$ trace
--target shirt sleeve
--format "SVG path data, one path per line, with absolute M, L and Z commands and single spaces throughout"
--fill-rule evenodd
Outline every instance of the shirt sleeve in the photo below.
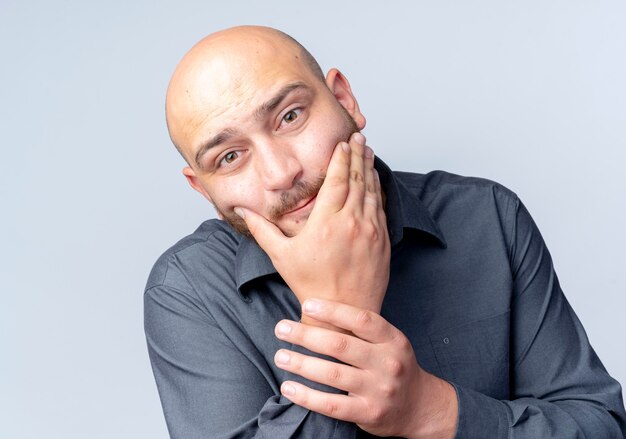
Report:
M 626 436 L 626 417 L 619 383 L 610 377 L 588 341 L 583 327 L 562 292 L 548 251 L 538 229 L 523 204 L 515 197 L 510 231 L 510 259 L 514 282 L 514 288 L 511 306 L 511 399 L 501 401 L 453 383 L 459 400 L 459 414 L 456 439 L 477 438 L 483 437 L 527 439 L 546 438 L 591 438 L 618 439 Z
M 353 438 L 358 434 L 355 424 L 343 422 L 306 410 L 282 397 L 271 373 L 261 360 L 234 343 L 223 331 L 194 295 L 168 286 L 158 285 L 147 289 L 144 296 L 144 324 L 149 354 L 169 432 L 172 439 L 242 438 Z

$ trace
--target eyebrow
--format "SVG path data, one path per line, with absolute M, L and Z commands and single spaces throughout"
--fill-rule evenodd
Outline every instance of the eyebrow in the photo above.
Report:
M 304 90 L 309 91 L 310 87 L 303 82 L 298 81 L 293 83 L 288 84 L 279 90 L 279 92 L 273 97 L 259 106 L 254 112 L 254 119 L 261 120 L 269 113 L 276 109 L 288 95 L 297 90 Z M 226 142 L 233 137 L 239 134 L 238 130 L 234 128 L 226 128 L 200 146 L 195 156 L 195 162 L 199 169 L 203 170 L 204 168 L 201 162 L 202 156 L 209 150 L 214 147 Z

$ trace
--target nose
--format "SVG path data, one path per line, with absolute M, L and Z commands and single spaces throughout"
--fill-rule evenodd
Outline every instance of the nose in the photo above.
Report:
M 257 161 L 256 159 L 257 173 L 261 179 L 261 183 L 266 190 L 287 190 L 292 188 L 294 184 L 300 177 L 302 173 L 302 168 L 300 162 L 294 152 L 293 146 L 286 142 L 279 142 L 270 140 L 262 143 L 258 143 L 256 149 Z

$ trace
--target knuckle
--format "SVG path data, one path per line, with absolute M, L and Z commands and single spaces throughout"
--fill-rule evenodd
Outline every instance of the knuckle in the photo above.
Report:
M 365 195 L 364 199 L 364 203 L 366 203 L 371 205 L 376 208 L 378 208 L 378 204 L 379 205 L 377 197 L 373 195 Z
M 327 370 L 326 377 L 328 382 L 331 383 L 337 383 L 341 381 L 342 375 L 340 371 L 337 367 L 331 367 Z
M 373 223 L 369 222 L 363 227 L 364 231 L 364 233 L 370 241 L 377 241 L 379 236 L 377 228 Z
M 366 328 L 372 324 L 373 318 L 371 312 L 372 311 L 361 309 L 363 310 L 359 310 L 356 316 L 356 324 L 358 328 Z
M 333 186 L 341 186 L 346 184 L 348 180 L 344 176 L 338 175 L 332 175 L 326 177 L 325 181 L 328 185 Z
M 395 358 L 387 358 L 385 361 L 385 368 L 389 376 L 394 377 L 398 377 L 402 375 L 404 371 L 404 366 L 402 362 Z
M 379 388 L 380 393 L 384 399 L 390 399 L 394 397 L 397 393 L 398 390 L 396 386 L 390 383 L 385 383 L 381 384 L 380 389 Z
M 369 417 L 370 423 L 375 425 L 379 424 L 384 421 L 384 420 L 386 416 L 386 411 L 381 407 L 377 405 L 375 406 L 370 408 L 369 411 Z
M 324 410 L 327 415 L 331 417 L 335 417 L 339 411 L 339 409 L 338 405 L 335 401 L 328 399 L 324 404 Z
M 349 344 L 345 336 L 341 336 L 334 339 L 331 344 L 331 351 L 337 354 L 344 353 L 348 348 Z
M 399 331 L 395 332 L 393 338 L 402 352 L 412 352 L 412 346 L 410 342 L 407 337 L 404 336 L 401 331 L 397 330 Z
M 346 229 L 346 233 L 349 237 L 354 238 L 358 236 L 360 232 L 361 226 L 358 220 L 353 216 L 348 216 L 345 220 L 344 225 Z
M 352 170 L 350 173 L 350 179 L 358 183 L 362 183 L 364 180 L 362 173 L 359 172 L 355 170 Z

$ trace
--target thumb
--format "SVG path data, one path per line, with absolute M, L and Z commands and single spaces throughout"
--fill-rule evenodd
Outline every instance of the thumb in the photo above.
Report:
M 244 220 L 251 234 L 262 249 L 274 260 L 274 256 L 280 254 L 282 249 L 286 244 L 288 239 L 278 227 L 260 215 L 250 210 L 239 207 L 235 207 L 234 212 Z

